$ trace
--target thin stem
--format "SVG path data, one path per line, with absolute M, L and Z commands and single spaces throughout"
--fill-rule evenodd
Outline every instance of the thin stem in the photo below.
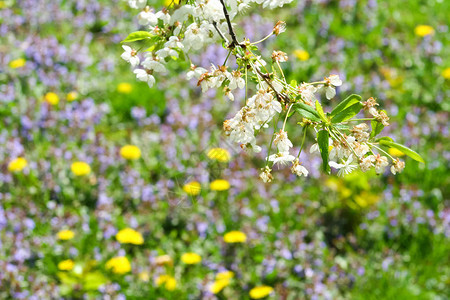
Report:
M 255 74 L 257 75 L 256 77 L 260 85 L 262 85 L 262 80 L 261 82 L 260 76 L 264 81 L 264 77 L 259 75 L 256 71 Z M 257 70 L 257 69 L 251 61 L 249 61 L 250 66 L 251 66 L 253 71 Z
M 377 149 L 385 154 L 394 161 L 395 160 L 392 156 L 382 149 L 374 144 L 370 143 L 367 143 L 376 148 L 377 148 Z
M 317 84 L 324 84 L 327 82 L 323 81 L 316 81 L 318 82 L 314 82 L 308 83 L 312 85 Z
M 260 40 L 256 42 L 251 43 L 251 45 L 255 45 L 262 42 L 266 40 L 273 35 L 273 32 L 270 33 L 270 34 Z
M 306 134 L 308 126 L 305 126 L 303 130 L 303 137 L 301 147 L 297 156 L 297 160 L 298 159 L 303 149 L 304 143 L 306 138 Z
M 293 105 L 292 103 L 289 107 L 287 112 L 286 115 L 285 119 L 283 124 L 282 131 L 284 131 L 286 123 L 287 120 L 291 109 Z
M 271 149 L 273 142 L 276 131 L 276 126 L 278 123 L 280 116 L 279 114 L 277 119 L 276 123 L 274 118 L 274 133 L 272 135 L 268 150 L 268 152 L 266 160 L 266 167 L 268 164 L 269 158 Z
M 290 102 L 290 100 L 286 95 L 278 93 L 270 81 L 267 77 L 268 76 L 264 74 L 257 68 L 253 68 L 253 69 L 267 84 L 274 92 L 279 101 L 282 102 L 282 100 L 287 101 L 285 102 Z
M 276 63 L 280 71 L 283 78 L 285 84 L 287 85 L 285 76 L 280 64 L 279 63 L 277 60 Z
M 350 149 L 353 153 L 358 160 L 359 158 L 359 157 L 356 153 L 352 146 L 351 145 L 344 136 L 338 129 L 335 129 L 335 130 L 340 136 Z
M 225 66 L 225 65 L 228 60 L 228 58 L 229 58 L 232 51 L 231 49 L 228 53 L 226 58 L 223 64 L 221 65 Z
M 248 92 L 248 77 L 247 64 L 245 67 L 245 103 L 247 106 Z
M 291 90 L 290 91 L 290 92 L 295 94 L 297 96 L 299 95 L 298 90 L 290 85 L 291 84 L 287 84 L 287 82 L 284 82 L 277 78 L 275 78 L 275 82 L 276 81 L 283 85 L 285 89 Z
M 264 69 L 267 74 L 269 74 L 269 72 L 265 66 L 260 60 L 257 55 L 256 55 L 249 49 L 248 48 L 248 52 L 251 53 L 251 54 L 259 63 Z
M 357 121 L 364 121 L 373 120 L 376 118 L 361 118 L 359 119 L 352 119 L 345 121 L 341 122 L 343 123 Z
M 222 32 L 217 26 L 217 24 L 214 20 L 212 23 L 214 27 L 220 36 L 225 42 L 227 44 L 229 44 L 228 40 Z

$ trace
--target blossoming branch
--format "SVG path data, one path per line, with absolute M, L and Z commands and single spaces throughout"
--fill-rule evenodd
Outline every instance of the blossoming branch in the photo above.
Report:
M 124 41 L 122 58 L 131 64 L 138 80 L 146 82 L 151 88 L 155 83 L 155 73 L 166 73 L 168 60 L 188 60 L 192 65 L 186 75 L 187 79 L 195 78 L 203 92 L 213 89 L 220 89 L 229 100 L 234 101 L 236 89 L 249 89 L 249 85 L 253 84 L 257 92 L 250 97 L 246 95 L 243 107 L 231 119 L 224 121 L 223 128 L 226 134 L 232 141 L 240 144 L 242 149 L 257 152 L 262 151 L 256 137 L 262 130 L 273 126 L 274 132 L 270 143 L 265 165 L 261 170 L 260 178 L 266 183 L 272 180 L 272 169 L 274 165 L 290 165 L 291 172 L 299 176 L 307 176 L 309 172 L 298 159 L 303 151 L 307 130 L 315 131 L 317 143 L 310 147 L 310 152 L 319 152 L 323 161 L 322 169 L 329 174 L 332 169 L 337 169 L 340 176 L 350 173 L 358 168 L 364 172 L 373 168 L 379 175 L 388 165 L 393 175 L 401 172 L 405 166 L 404 162 L 388 154 L 384 147 L 396 148 L 419 162 L 424 162 L 421 156 L 412 150 L 395 142 L 389 137 L 377 137 L 385 127 L 389 125 L 389 118 L 384 110 L 379 110 L 377 101 L 372 97 L 365 101 L 358 95 L 351 95 L 338 104 L 329 112 L 325 112 L 316 95 L 322 92 L 329 101 L 336 95 L 336 88 L 343 84 L 338 75 L 329 75 L 321 81 L 307 83 L 287 82 L 281 64 L 289 59 L 284 51 L 273 51 L 271 58 L 267 61 L 259 55 L 258 44 L 272 36 L 277 36 L 286 30 L 286 23 L 278 21 L 271 32 L 263 39 L 253 42 L 246 38 L 239 39 L 235 32 L 232 21 L 255 3 L 267 9 L 281 7 L 293 0 L 189 0 L 184 3 L 173 1 L 158 12 L 147 6 L 147 0 L 128 0 L 130 7 L 142 10 L 138 15 L 139 24 L 145 27 L 147 31 L 137 31 L 130 34 Z M 207 68 L 193 65 L 187 54 L 202 49 L 208 45 L 220 42 L 229 53 L 225 62 L 215 64 Z M 296 116 L 297 123 L 302 129 L 302 142 L 298 153 L 292 153 L 293 144 L 287 135 L 286 122 Z M 237 66 L 233 71 L 227 63 L 232 54 L 236 59 Z M 139 57 L 139 51 L 146 53 L 143 62 Z M 278 128 L 278 118 L 284 120 L 282 128 Z M 364 112 L 366 117 L 358 119 L 359 112 Z M 138 47 L 134 48 L 128 45 L 137 43 Z M 273 146 L 276 150 L 270 155 Z

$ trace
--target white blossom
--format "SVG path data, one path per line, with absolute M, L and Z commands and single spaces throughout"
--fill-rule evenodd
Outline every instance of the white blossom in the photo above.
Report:
M 369 130 L 369 126 L 365 123 L 361 123 L 361 124 L 354 126 L 352 130 L 351 131 L 353 135 L 358 142 L 366 142 L 368 139 L 370 135 Z
M 276 133 L 275 132 L 275 137 L 273 141 L 273 142 L 277 147 L 280 153 L 281 152 L 288 152 L 291 147 L 293 147 L 293 145 L 291 141 L 289 139 L 287 135 L 287 132 L 280 129 L 280 132 Z
M 388 165 L 389 165 L 387 157 L 383 156 L 380 156 L 378 153 L 375 158 L 375 170 L 377 174 L 381 174 Z
M 147 1 L 148 0 L 128 0 L 128 4 L 131 8 L 136 9 L 140 9 L 144 7 L 146 5 Z
M 165 72 L 166 70 L 165 66 L 161 63 L 159 59 L 155 58 L 154 57 L 149 55 L 142 63 L 142 64 L 146 69 L 151 70 L 158 73 Z
M 319 152 L 319 147 L 318 143 L 313 144 L 310 148 L 310 152 L 309 150 L 310 153 Z
M 153 86 L 155 82 L 155 78 L 148 71 L 141 69 L 135 69 L 133 72 L 135 73 L 138 80 L 146 82 L 151 88 Z
M 192 5 L 186 4 L 175 10 L 171 17 L 171 25 L 174 25 L 176 22 L 183 23 L 188 20 L 190 14 L 191 15 L 192 15 L 194 11 L 194 9 Z
M 227 86 L 225 86 L 223 91 L 224 91 L 225 96 L 227 96 L 230 101 L 234 101 L 234 96 L 229 87 Z
M 186 78 L 189 80 L 193 78 L 197 79 L 198 80 L 202 74 L 207 73 L 207 70 L 201 67 L 196 67 L 195 65 L 191 65 L 191 70 L 187 73 Z
M 297 175 L 298 176 L 303 176 L 307 177 L 309 173 L 307 169 L 305 167 L 301 165 L 298 159 L 295 159 L 295 160 L 291 168 L 291 171 L 292 173 Z
M 353 149 L 359 158 L 363 157 L 366 154 L 370 151 L 370 147 L 366 144 L 364 143 L 360 143 L 356 142 L 352 144 Z
M 317 90 L 313 85 L 306 83 L 302 83 L 298 88 L 302 101 L 303 100 L 308 104 L 312 106 L 314 105 L 316 99 L 315 94 Z
M 206 1 L 200 1 L 205 3 L 203 4 L 202 2 L 202 5 L 198 6 L 202 12 L 198 11 L 199 14 L 203 14 L 203 15 L 207 20 L 212 21 L 219 22 L 220 20 L 225 18 L 222 5 L 219 0 L 210 0 Z
M 171 17 L 169 13 L 167 13 L 169 12 L 164 10 L 162 11 L 158 11 L 156 14 L 156 15 L 158 19 L 163 21 L 164 24 L 170 24 Z
M 360 163 L 360 168 L 362 172 L 366 172 L 371 168 L 374 166 L 375 158 L 375 157 L 373 154 L 362 159 Z
M 294 0 L 256 0 L 255 2 L 259 4 L 262 4 L 263 8 L 266 8 L 273 9 L 277 7 L 281 7 L 285 5 L 286 4 L 290 3 Z
M 342 85 L 342 81 L 339 77 L 338 75 L 330 75 L 329 77 L 325 77 L 324 82 L 325 80 L 325 84 L 319 86 L 319 89 L 325 89 L 326 98 L 328 99 L 332 99 L 336 94 L 335 86 L 336 87 L 340 86 Z
M 339 169 L 338 174 L 338 176 L 343 176 L 349 174 L 354 171 L 357 167 L 357 164 L 353 163 L 353 156 L 350 156 L 341 164 L 331 161 L 329 163 L 330 167 L 332 167 L 336 169 Z
M 242 77 L 242 74 L 238 71 L 233 71 L 227 75 L 228 79 L 230 82 L 228 86 L 231 90 L 233 90 L 237 88 L 242 89 L 245 87 L 245 81 Z
M 259 177 L 263 180 L 263 182 L 267 183 L 272 181 L 273 177 L 271 173 L 272 170 L 267 166 L 266 167 L 261 169 L 262 172 L 261 172 Z
M 143 11 L 138 14 L 138 22 L 140 25 L 147 26 L 145 25 L 155 26 L 158 22 L 158 18 L 156 14 L 147 7 L 143 10 Z
M 296 158 L 288 153 L 290 152 L 280 152 L 269 156 L 268 159 L 268 160 L 273 162 L 273 164 L 286 165 L 290 162 L 291 162 Z
M 397 158 L 393 162 L 393 164 L 390 169 L 393 175 L 396 175 L 397 173 L 401 173 L 405 167 L 405 163 Z
M 167 47 L 161 49 L 157 51 L 156 50 L 156 55 L 161 59 L 163 59 L 167 57 L 177 57 L 179 56 L 178 52 L 174 49 Z
M 121 58 L 130 63 L 132 67 L 137 67 L 135 66 L 139 65 L 140 61 L 139 57 L 137 55 L 137 51 L 126 45 L 122 45 L 122 47 L 124 50 L 123 55 L 122 53 Z

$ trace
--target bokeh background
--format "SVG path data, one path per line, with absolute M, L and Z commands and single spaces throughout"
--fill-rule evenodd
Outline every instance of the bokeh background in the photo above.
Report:
M 449 145 L 450 67 L 449 1 L 302 0 L 272 11 L 254 8 L 238 21 L 237 35 L 255 41 L 265 36 L 279 19 L 287 22 L 287 32 L 262 44 L 262 54 L 269 58 L 272 49 L 286 51 L 290 59 L 284 66 L 288 80 L 314 81 L 336 72 L 345 81 L 331 105 L 353 93 L 376 97 L 392 118 L 386 133 L 423 155 L 425 166 L 391 150 L 407 162 L 402 175 L 355 173 L 343 178 L 319 173 L 320 157 L 303 153 L 301 159 L 310 172 L 309 178 L 297 178 L 287 170 L 277 170 L 273 183 L 265 185 L 257 179 L 267 148 L 254 158 L 227 141 L 220 130 L 224 118 L 233 116 L 241 104 L 242 94 L 232 103 L 213 91 L 203 96 L 194 83 L 184 79 L 188 63 L 172 62 L 170 74 L 157 78 L 157 85 L 150 90 L 145 83 L 137 82 L 127 64 L 121 58 L 120 42 L 128 33 L 137 30 L 136 11 L 128 8 L 126 1 L 50 0 L 1 0 L 0 7 L 0 299 L 97 299 L 242 299 L 264 297 L 268 289 L 250 290 L 264 285 L 272 288 L 269 299 L 449 299 L 450 271 Z M 190 58 L 204 67 L 224 61 L 226 52 L 217 44 Z M 288 129 L 295 145 L 300 145 L 301 133 L 293 126 Z M 164 2 L 149 1 L 158 10 Z M 210 149 L 221 148 L 220 155 L 211 154 Z M 128 144 L 137 148 L 121 149 Z M 271 138 L 268 132 L 262 140 Z

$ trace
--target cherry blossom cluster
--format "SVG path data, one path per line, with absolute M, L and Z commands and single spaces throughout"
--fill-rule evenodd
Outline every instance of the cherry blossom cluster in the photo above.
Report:
M 289 60 L 288 55 L 282 51 L 273 51 L 269 61 L 264 60 L 259 53 L 258 44 L 272 36 L 277 36 L 286 30 L 286 24 L 282 21 L 278 21 L 266 37 L 258 41 L 253 42 L 245 38 L 240 41 L 234 31 L 233 20 L 253 5 L 258 5 L 270 9 L 283 6 L 293 0 L 189 0 L 184 3 L 176 1 L 158 11 L 149 7 L 146 0 L 127 0 L 131 8 L 141 9 L 137 16 L 139 23 L 145 30 L 133 32 L 123 42 L 124 52 L 121 57 L 131 64 L 138 80 L 146 82 L 151 88 L 155 83 L 155 73 L 167 73 L 169 60 L 188 60 L 191 66 L 186 75 L 187 79 L 195 79 L 202 92 L 217 88 L 231 101 L 236 100 L 233 92 L 237 89 L 246 89 L 245 99 L 242 99 L 243 105 L 233 118 L 224 121 L 223 128 L 226 135 L 234 142 L 240 144 L 243 149 L 259 153 L 262 149 L 257 143 L 257 135 L 263 130 L 273 126 L 273 132 L 265 164 L 259 177 L 265 182 L 270 182 L 273 177 L 271 173 L 274 165 L 279 167 L 289 165 L 292 172 L 299 176 L 308 176 L 309 172 L 299 160 L 308 131 L 315 134 L 317 143 L 311 146 L 310 153 L 319 152 L 323 161 L 323 170 L 329 174 L 331 168 L 338 170 L 338 175 L 346 175 L 359 168 L 363 172 L 373 169 L 379 174 L 384 172 L 385 168 L 391 164 L 390 170 L 394 174 L 400 173 L 406 164 L 385 151 L 389 148 L 395 148 L 418 161 L 423 162 L 422 158 L 412 150 L 395 142 L 387 137 L 377 138 L 378 134 L 388 125 L 389 118 L 385 111 L 377 109 L 378 104 L 374 97 L 363 102 L 359 95 L 351 95 L 336 105 L 331 112 L 325 112 L 319 100 L 319 93 L 329 100 L 336 96 L 336 88 L 343 84 L 338 75 L 330 75 L 319 81 L 307 83 L 287 82 L 281 64 Z M 206 45 L 221 42 L 229 53 L 224 63 L 207 66 L 194 66 L 187 54 L 203 49 Z M 300 131 L 303 127 L 302 141 L 298 151 L 292 154 L 294 146 L 288 136 L 286 125 L 288 119 L 295 119 Z M 138 50 L 128 44 L 137 44 L 144 54 L 142 62 Z M 278 128 L 279 119 L 284 120 L 282 128 Z M 235 58 L 232 64 L 229 59 L 230 55 Z M 271 154 L 272 146 L 277 150 Z M 357 117 L 365 113 L 365 118 Z

